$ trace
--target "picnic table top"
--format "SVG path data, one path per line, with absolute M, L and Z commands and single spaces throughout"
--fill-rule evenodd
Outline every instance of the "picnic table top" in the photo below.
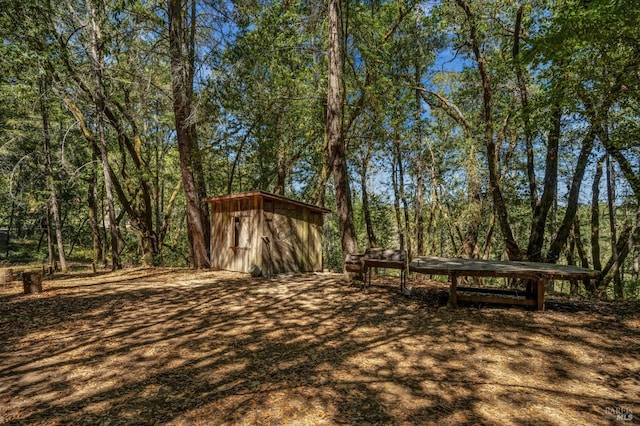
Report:
M 595 279 L 599 276 L 600 272 L 577 266 L 533 262 L 488 260 L 476 259 L 448 258 L 424 256 L 413 258 L 409 264 L 410 271 L 426 274 L 443 275 L 457 274 L 467 276 L 480 276 L 522 278 L 567 279 Z

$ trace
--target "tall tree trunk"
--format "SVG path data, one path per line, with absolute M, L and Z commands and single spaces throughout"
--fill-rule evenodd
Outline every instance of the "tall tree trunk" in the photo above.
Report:
M 276 183 L 274 187 L 273 192 L 278 195 L 284 196 L 285 194 L 286 179 L 288 174 L 290 158 L 289 160 L 287 153 L 287 142 L 281 133 L 278 137 L 280 139 L 279 144 L 277 157 L 276 172 Z M 280 114 L 278 117 L 278 121 L 280 121 Z
M 566 255 L 567 263 L 569 265 L 575 265 L 575 261 L 574 259 L 576 246 L 576 242 L 575 235 L 572 230 L 570 234 L 570 238 L 569 245 Z M 578 285 L 576 280 L 570 280 L 570 294 L 573 295 L 577 294 Z
M 399 246 L 400 250 L 405 249 L 405 231 L 403 225 L 401 216 L 400 203 L 400 199 L 398 179 L 398 164 L 397 164 L 400 160 L 398 157 L 398 150 L 394 148 L 393 152 L 392 169 L 392 183 L 394 195 L 394 209 L 397 229 L 399 237 Z
M 40 76 L 39 87 L 40 109 L 43 129 L 45 168 L 46 179 L 49 192 L 49 205 L 53 220 L 54 230 L 56 237 L 57 248 L 61 271 L 67 274 L 67 267 L 64 249 L 61 223 L 58 208 L 58 204 L 52 166 L 50 149 L 51 147 L 50 126 L 46 100 L 48 86 L 47 88 L 46 76 Z
M 425 255 L 424 228 L 424 210 L 423 206 L 424 202 L 424 167 L 422 155 L 419 153 L 419 157 L 417 161 L 416 180 L 416 202 L 415 211 L 416 219 L 415 217 L 416 227 L 416 253 L 419 257 Z
M 557 188 L 558 164 L 558 150 L 561 131 L 562 106 L 560 96 L 555 96 L 553 101 L 551 121 L 551 127 L 547 141 L 547 152 L 545 166 L 544 188 L 540 200 L 536 201 L 533 213 L 529 241 L 527 249 L 527 256 L 530 261 L 538 262 L 542 260 L 542 249 L 547 221 L 547 217 L 556 196 Z M 557 81 L 555 86 L 558 86 Z
M 489 185 L 493 200 L 495 214 L 503 236 L 506 254 L 510 260 L 518 260 L 522 258 L 522 253 L 514 237 L 511 227 L 506 203 L 503 197 L 499 180 L 498 167 L 498 154 L 494 137 L 492 93 L 489 74 L 487 69 L 486 59 L 480 48 L 480 42 L 478 31 L 477 19 L 466 0 L 456 0 L 456 4 L 464 11 L 468 22 L 471 47 L 481 79 L 482 89 L 482 121 L 484 128 L 484 141 L 486 146 L 489 177 Z
M 103 84 L 102 80 L 103 62 L 101 48 L 102 43 L 100 29 L 97 22 L 97 12 L 92 1 L 88 1 L 87 4 L 89 8 L 90 22 L 91 52 L 90 50 L 92 72 L 95 89 L 95 99 L 98 124 L 98 143 L 104 177 L 105 192 L 107 197 L 112 261 L 112 270 L 116 270 L 121 268 L 118 246 L 118 233 L 115 209 L 115 204 L 112 189 L 112 181 L 108 159 L 108 154 L 104 129 L 104 118 L 105 102 L 102 88 Z
M 15 200 L 13 200 L 12 203 L 11 212 L 9 220 L 9 224 L 7 230 L 6 241 L 6 245 L 5 260 L 9 261 L 10 248 L 11 234 L 13 226 L 15 212 L 16 206 Z
M 476 152 L 474 144 L 474 139 L 471 137 L 467 137 L 466 141 L 468 149 L 467 158 L 467 172 L 468 176 L 467 193 L 467 205 L 465 212 L 464 236 L 461 235 L 461 245 L 460 249 L 463 257 L 474 258 L 478 258 L 478 239 L 479 229 L 481 225 L 481 185 L 478 176 L 476 164 Z
M 45 209 L 45 224 L 46 228 L 45 230 L 47 237 L 48 261 L 48 265 L 53 268 L 54 262 L 54 255 L 53 244 L 51 224 L 50 217 L 49 207 L 47 204 L 47 209 Z
M 423 177 L 424 169 L 424 160 L 421 147 L 419 149 L 417 162 L 416 179 L 416 202 L 415 211 L 416 219 L 415 217 L 416 229 L 416 252 L 418 256 L 423 256 L 425 253 L 424 230 L 424 175 Z
M 92 157 L 91 174 L 88 181 L 88 191 L 87 195 L 88 213 L 88 218 L 92 236 L 92 266 L 93 272 L 97 271 L 101 253 L 101 248 L 100 233 L 98 223 L 98 208 L 97 185 L 97 175 L 95 167 L 97 160 L 96 154 L 92 150 Z
M 579 216 L 576 216 L 574 222 L 574 238 L 579 257 L 581 262 L 581 266 L 585 268 L 589 268 L 589 263 L 585 249 L 582 241 L 581 232 L 581 226 Z M 591 280 L 587 279 L 583 281 L 584 288 L 590 293 L 594 293 L 594 288 L 592 285 Z
M 330 165 L 331 159 L 329 153 L 327 138 L 328 135 L 325 132 L 323 148 L 321 156 L 321 163 L 320 176 L 314 189 L 312 198 L 311 199 L 312 203 L 324 207 L 326 198 L 326 191 L 327 183 L 329 179 L 331 170 Z
M 189 24 L 183 9 L 183 2 L 179 0 L 167 0 L 169 27 L 169 45 L 171 64 L 171 80 L 173 96 L 173 106 L 176 128 L 181 172 L 186 201 L 186 214 L 189 245 L 189 257 L 191 267 L 199 269 L 209 267 L 208 242 L 206 238 L 209 234 L 208 225 L 208 215 L 202 213 L 206 208 L 202 195 L 203 189 L 201 171 L 200 154 L 197 148 L 197 139 L 194 112 L 192 105 L 194 74 L 194 45 L 195 17 L 193 13 L 194 4 L 192 3 L 191 23 Z
M 396 144 L 398 167 L 398 177 L 399 193 L 403 206 L 403 216 L 404 220 L 403 224 L 406 243 L 406 248 L 409 260 L 412 258 L 412 242 L 410 230 L 410 221 L 409 208 L 405 191 L 404 178 L 404 170 L 402 162 L 402 154 L 400 146 L 400 139 L 396 138 Z
M 613 265 L 613 276 L 615 297 L 618 299 L 623 299 L 624 295 L 620 272 L 619 254 L 617 248 L 616 221 L 615 196 L 615 171 L 609 154 L 606 157 L 606 170 L 607 192 L 608 208 L 611 239 L 611 245 Z
M 336 196 L 336 202 L 343 254 L 358 252 L 356 241 L 348 171 L 346 161 L 345 147 L 342 128 L 343 109 L 342 111 L 341 76 L 342 67 L 340 30 L 341 22 L 341 0 L 329 0 L 328 11 L 329 38 L 328 57 L 328 80 L 327 103 L 326 133 Z
M 529 187 L 529 193 L 532 212 L 535 212 L 538 201 L 537 185 L 536 181 L 533 142 L 533 134 L 530 121 L 530 111 L 527 84 L 524 74 L 520 56 L 520 46 L 523 11 L 523 4 L 519 3 L 514 28 L 514 42 L 512 55 L 517 79 L 517 85 L 521 103 L 522 110 L 523 128 L 527 158 L 527 172 Z
M 596 171 L 592 187 L 591 223 L 591 247 L 593 268 L 598 271 L 602 270 L 600 247 L 600 210 L 599 206 L 600 186 L 601 179 L 603 172 L 603 159 L 601 159 L 597 162 Z
M 616 251 L 616 257 L 611 256 L 603 268 L 600 276 L 601 278 L 598 284 L 598 290 L 604 291 L 614 279 L 616 275 L 620 273 L 621 265 L 623 265 L 627 255 L 630 253 L 631 241 L 640 241 L 640 221 L 633 226 L 630 225 L 623 227 L 617 239 L 615 251 Z
M 422 67 L 421 60 L 416 54 L 414 65 L 414 79 L 415 91 L 414 96 L 415 146 L 418 151 L 416 161 L 416 196 L 415 215 L 416 237 L 416 251 L 418 256 L 424 255 L 424 213 L 423 209 L 424 197 L 424 156 L 422 146 L 422 114 L 421 93 L 420 89 L 422 78 Z M 417 48 L 419 44 L 419 35 L 417 32 L 415 38 Z M 416 22 L 416 28 L 420 28 L 419 22 Z
M 588 160 L 591 154 L 596 136 L 594 131 L 592 128 L 582 141 L 582 147 L 577 162 L 569 193 L 567 204 L 560 228 L 555 234 L 555 237 L 551 243 L 546 258 L 546 262 L 555 263 L 559 257 L 562 250 L 566 243 L 575 220 L 578 209 L 579 194 L 586 168 L 588 164 Z
M 363 155 L 362 160 L 362 166 L 360 175 L 361 179 L 362 205 L 369 246 L 373 248 L 377 247 L 377 242 L 372 222 L 369 201 L 368 186 L 367 182 L 368 170 L 371 154 L 371 150 L 369 144 L 365 148 L 366 150 Z

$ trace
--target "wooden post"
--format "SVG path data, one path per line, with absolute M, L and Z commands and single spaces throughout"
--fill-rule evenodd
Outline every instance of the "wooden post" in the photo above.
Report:
M 546 279 L 541 277 L 537 281 L 536 289 L 536 293 L 537 309 L 540 310 L 544 310 L 544 301 L 545 287 Z
M 42 272 L 39 270 L 32 270 L 28 271 L 24 271 L 22 275 L 24 294 L 38 293 L 42 292 Z
M 533 286 L 532 282 L 534 282 L 530 279 L 527 279 L 526 281 L 526 285 L 525 298 L 528 299 L 534 299 L 535 296 L 533 290 Z
M 0 276 L 0 283 L 7 287 L 10 286 L 13 280 L 13 270 L 10 268 L 4 270 Z
M 450 283 L 449 297 L 449 301 L 448 303 L 449 307 L 457 307 L 457 274 L 455 273 L 451 273 L 450 275 L 451 285 Z

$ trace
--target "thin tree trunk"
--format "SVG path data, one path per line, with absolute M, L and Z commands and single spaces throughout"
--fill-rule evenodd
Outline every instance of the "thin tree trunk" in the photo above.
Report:
M 600 250 L 600 212 L 599 205 L 600 183 L 603 172 L 603 159 L 601 159 L 597 162 L 596 171 L 592 187 L 591 223 L 591 235 L 590 242 L 591 240 L 592 263 L 595 270 L 601 271 L 602 269 Z
M 466 0 L 456 0 L 456 4 L 464 11 L 468 22 L 471 47 L 481 79 L 482 89 L 482 123 L 484 127 L 484 141 L 486 146 L 489 176 L 489 185 L 493 200 L 495 214 L 503 236 L 507 255 L 510 260 L 518 260 L 522 258 L 522 253 L 514 237 L 511 227 L 506 203 L 502 194 L 498 173 L 498 154 L 494 138 L 493 117 L 493 103 L 489 73 L 486 67 L 486 59 L 481 52 L 476 17 Z
M 547 217 L 550 210 L 556 197 L 557 188 L 558 166 L 558 150 L 561 131 L 562 105 L 558 95 L 553 102 L 551 123 L 551 127 L 547 141 L 547 152 L 545 166 L 544 188 L 540 200 L 536 201 L 533 213 L 529 241 L 527 249 L 527 256 L 530 261 L 538 262 L 542 260 L 542 249 L 547 221 Z
M 113 271 L 121 268 L 118 246 L 118 233 L 116 216 L 115 211 L 115 204 L 112 189 L 112 183 L 111 176 L 109 171 L 108 156 L 104 131 L 104 123 L 101 117 L 100 106 L 97 106 L 98 114 L 98 122 L 99 146 L 103 172 L 105 191 L 107 202 L 107 206 L 111 247 L 111 266 Z
M 371 154 L 371 149 L 367 144 L 366 149 L 362 159 L 361 178 L 362 206 L 369 246 L 373 248 L 377 247 L 377 242 L 372 222 L 367 185 L 368 168 Z
M 100 229 L 98 226 L 98 174 L 96 171 L 96 165 L 98 158 L 94 150 L 91 153 L 91 175 L 89 178 L 89 188 L 87 192 L 87 200 L 89 224 L 91 228 L 91 239 L 93 243 L 93 250 L 91 267 L 95 273 L 98 269 L 98 265 L 100 261 L 101 242 L 100 241 Z
M 402 222 L 400 207 L 400 200 L 398 180 L 397 163 L 399 161 L 398 156 L 398 152 L 395 148 L 394 151 L 392 165 L 392 183 L 394 195 L 394 209 L 397 229 L 399 237 L 399 246 L 400 250 L 405 249 L 405 235 L 404 228 Z
M 343 115 L 342 105 L 341 80 L 342 65 L 340 35 L 341 15 L 340 10 L 341 0 L 329 0 L 328 11 L 329 36 L 328 69 L 327 112 L 326 132 L 336 196 L 336 202 L 343 254 L 358 252 L 356 241 L 348 171 L 346 161 L 345 147 L 341 123 Z
M 633 226 L 625 226 L 622 230 L 618 237 L 616 247 L 617 258 L 615 260 L 613 254 L 609 259 L 602 270 L 600 282 L 598 284 L 598 290 L 605 291 L 608 286 L 614 279 L 615 275 L 620 272 L 620 267 L 624 262 L 628 253 L 629 255 L 630 240 L 638 241 L 640 238 L 640 222 Z
M 49 192 L 49 205 L 51 213 L 53 217 L 53 226 L 56 237 L 58 256 L 60 264 L 61 272 L 68 273 L 64 249 L 61 223 L 59 215 L 57 198 L 51 159 L 51 141 L 49 116 L 46 103 L 47 87 L 45 76 L 40 76 L 39 88 L 40 108 L 43 130 L 45 165 L 45 172 L 47 184 Z
M 201 196 L 202 191 L 201 176 L 197 176 L 202 169 L 198 167 L 199 157 L 197 146 L 195 119 L 192 105 L 193 85 L 193 63 L 194 57 L 193 34 L 195 23 L 192 9 L 191 25 L 189 25 L 183 12 L 183 5 L 181 0 L 168 0 L 167 4 L 169 25 L 169 41 L 171 65 L 171 80 L 173 96 L 173 104 L 182 178 L 186 201 L 186 215 L 189 245 L 189 254 L 190 264 L 194 269 L 209 268 L 209 257 L 206 237 L 210 231 L 206 229 L 208 225 L 208 216 L 203 214 L 204 202 Z
M 16 204 L 14 199 L 12 202 L 11 212 L 9 220 L 9 225 L 7 230 L 6 243 L 6 247 L 5 260 L 9 260 L 10 249 L 11 233 L 12 231 Z
M 533 137 L 530 120 L 530 109 L 529 105 L 527 83 L 523 71 L 523 67 L 520 58 L 520 49 L 521 31 L 523 12 L 523 4 L 519 3 L 514 28 L 514 43 L 512 56 L 514 60 L 514 65 L 516 73 L 518 90 L 520 98 L 522 109 L 523 128 L 527 158 L 527 172 L 529 187 L 529 193 L 532 212 L 534 212 L 538 203 L 537 182 L 536 184 L 534 153 L 533 144 Z
M 487 233 L 486 241 L 484 247 L 482 258 L 482 259 L 487 260 L 489 259 L 490 255 L 490 250 L 493 237 L 493 235 L 495 228 L 495 215 L 491 214 L 490 218 L 489 229 Z
M 92 62 L 91 66 L 95 88 L 95 99 L 98 124 L 98 142 L 104 177 L 105 192 L 107 197 L 110 234 L 111 240 L 112 270 L 116 270 L 121 268 L 118 246 L 118 234 L 115 209 L 115 204 L 112 189 L 112 181 L 108 159 L 108 154 L 104 129 L 104 115 L 105 103 L 102 88 L 102 78 L 103 62 L 100 47 L 102 43 L 100 29 L 97 23 L 97 13 L 94 4 L 89 0 L 87 4 L 89 8 L 90 17 L 91 55 Z
M 410 225 L 409 208 L 405 192 L 404 177 L 404 171 L 402 161 L 402 153 L 400 147 L 400 141 L 397 137 L 396 142 L 397 158 L 399 195 L 402 202 L 404 223 L 403 221 L 403 232 L 405 236 L 407 254 L 410 260 L 412 257 L 412 243 L 410 231 Z
M 54 255 L 53 244 L 51 224 L 48 206 L 45 212 L 45 216 L 46 234 L 47 238 L 48 260 L 48 264 L 50 267 L 54 267 Z
M 97 185 L 97 175 L 95 165 L 97 158 L 95 152 L 92 152 L 92 157 L 91 174 L 89 178 L 87 195 L 88 213 L 88 217 L 92 238 L 92 266 L 93 272 L 97 271 L 101 253 L 101 248 L 100 233 L 98 223 L 98 208 Z
M 282 136 L 280 136 L 280 140 L 277 158 L 276 171 L 276 183 L 273 190 L 275 194 L 283 196 L 285 195 L 286 180 L 288 172 L 288 163 L 289 159 L 287 155 L 286 149 L 286 142 Z
M 570 236 L 570 240 L 569 245 L 566 256 L 568 265 L 575 265 L 574 254 L 575 256 L 575 236 L 572 229 Z M 573 295 L 577 294 L 577 280 L 570 280 L 570 294 Z
M 326 198 L 326 189 L 330 174 L 330 157 L 328 149 L 327 136 L 325 132 L 324 141 L 324 145 L 323 150 L 321 156 L 322 160 L 321 161 L 320 177 L 318 180 L 312 196 L 312 202 L 317 205 L 324 207 Z
M 394 128 L 392 146 L 393 155 L 392 166 L 392 182 L 394 193 L 394 208 L 399 239 L 400 250 L 406 250 L 410 255 L 410 245 L 408 231 L 408 217 L 407 204 L 404 195 L 404 178 L 400 137 L 397 129 Z M 395 122 L 398 112 L 396 107 L 394 107 L 393 116 Z M 402 207 L 399 203 L 403 203 Z
M 162 226 L 158 232 L 158 242 L 159 254 L 164 246 L 164 241 L 169 229 L 171 225 L 173 215 L 173 211 L 178 194 L 182 186 L 182 180 L 178 180 L 174 189 L 169 199 L 165 212 L 165 219 Z
M 581 232 L 581 228 L 579 216 L 576 216 L 574 222 L 574 229 L 573 233 L 578 255 L 580 258 L 581 266 L 585 268 L 589 268 L 589 261 L 582 241 Z M 584 280 L 583 284 L 585 288 L 589 293 L 593 293 L 594 288 L 593 287 L 590 280 Z
M 611 245 L 613 265 L 613 270 L 614 290 L 616 299 L 623 299 L 624 297 L 622 283 L 619 268 L 620 270 L 619 256 L 617 248 L 616 221 L 615 196 L 615 173 L 610 155 L 606 155 L 606 171 L 607 191 L 608 207 L 611 241 Z
M 464 236 L 460 235 L 462 256 L 469 258 L 477 258 L 478 254 L 478 234 L 481 223 L 481 186 L 478 177 L 477 168 L 475 163 L 476 159 L 476 153 L 473 138 L 467 138 L 467 145 L 468 149 L 467 158 L 468 187 L 467 191 L 467 203 L 465 215 Z
M 164 170 L 164 155 L 160 155 L 161 151 L 160 147 L 161 139 L 159 136 L 159 126 L 156 120 L 154 132 L 155 136 L 154 141 L 153 154 L 155 162 L 155 166 L 153 174 L 153 188 L 154 202 L 155 224 L 154 230 L 158 238 L 157 247 L 158 245 L 158 254 L 160 254 L 161 245 L 160 236 L 160 230 L 163 224 L 163 218 L 162 211 L 164 204 L 164 198 L 165 180 L 160 178 L 161 170 Z M 157 102 L 154 108 L 154 113 L 158 113 L 159 108 Z
M 423 170 L 424 166 L 422 158 L 418 158 L 417 164 L 416 193 L 416 204 L 415 208 L 416 222 L 416 255 L 421 256 L 425 255 L 424 228 L 424 210 L 423 206 L 424 202 L 424 183 Z
M 66 254 L 70 257 L 71 257 L 75 247 L 77 244 L 82 235 L 82 230 L 88 220 L 87 216 L 82 222 L 75 232 L 74 231 L 74 235 L 72 238 L 70 248 L 68 253 Z
M 233 191 L 233 185 L 235 173 L 246 143 L 247 142 L 255 127 L 258 126 L 262 119 L 262 115 L 261 113 L 252 124 L 243 137 L 242 141 L 238 144 L 238 148 L 236 150 L 234 158 L 227 182 L 227 194 L 231 194 Z
M 422 65 L 420 60 L 416 54 L 414 65 L 414 84 L 416 88 L 414 95 L 415 147 L 418 151 L 416 161 L 416 198 L 415 215 L 416 237 L 416 251 L 418 256 L 424 255 L 424 214 L 423 210 L 424 196 L 424 158 L 422 146 L 422 116 L 421 93 L 420 89 L 422 73 Z M 418 44 L 419 34 L 416 34 L 416 48 Z M 419 28 L 418 24 L 415 28 Z
M 551 243 L 546 258 L 547 262 L 555 263 L 559 257 L 562 250 L 565 245 L 577 214 L 579 197 L 580 190 L 588 162 L 595 140 L 595 132 L 591 130 L 582 142 L 582 147 L 577 162 L 569 193 L 567 204 L 561 225 L 557 232 L 555 233 L 555 237 Z M 556 204 L 557 202 L 557 194 L 556 196 Z

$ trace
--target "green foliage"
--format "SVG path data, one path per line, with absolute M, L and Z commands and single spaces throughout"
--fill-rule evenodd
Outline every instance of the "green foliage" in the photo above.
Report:
M 548 250 L 567 209 L 567 195 L 576 173 L 577 159 L 591 129 L 598 132 L 587 166 L 578 212 L 585 255 L 591 263 L 589 193 L 597 159 L 608 153 L 615 159 L 618 237 L 626 227 L 638 227 L 640 107 L 640 3 L 633 1 L 575 0 L 526 2 L 473 0 L 419 4 L 405 0 L 397 2 L 343 2 L 343 136 L 346 143 L 359 248 L 368 246 L 359 178 L 365 174 L 373 228 L 380 246 L 398 246 L 400 231 L 407 233 L 414 250 L 420 206 L 426 255 L 461 256 L 465 242 L 471 242 L 475 255 L 504 258 L 504 240 L 496 221 L 487 165 L 486 122 L 482 109 L 484 92 L 471 37 L 474 33 L 488 78 L 491 101 L 491 122 L 500 182 L 516 244 L 526 248 L 531 235 L 533 207 L 541 195 L 531 193 L 531 179 L 541 192 L 546 176 L 545 163 L 555 104 L 562 112 L 558 158 L 557 194 L 544 227 L 544 251 Z M 185 265 L 188 254 L 183 190 L 170 202 L 180 178 L 170 87 L 170 72 L 164 3 L 138 1 L 70 2 L 73 11 L 50 2 L 6 0 L 0 18 L 0 229 L 12 225 L 9 261 L 42 260 L 47 254 L 46 243 L 36 250 L 47 212 L 39 84 L 44 79 L 48 85 L 44 98 L 51 116 L 54 183 L 59 197 L 66 251 L 79 259 L 91 259 L 92 236 L 88 221 L 87 195 L 93 175 L 97 173 L 98 225 L 104 242 L 105 197 L 101 171 L 70 104 L 78 108 L 90 137 L 98 135 L 88 16 L 91 4 L 96 7 L 102 36 L 103 86 L 106 104 L 113 112 L 105 133 L 112 168 L 127 200 L 116 200 L 123 259 L 129 264 L 141 263 L 140 233 L 125 207 L 130 206 L 139 214 L 146 208 L 142 185 L 148 182 L 154 235 L 164 240 L 153 261 L 157 264 Z M 325 156 L 326 49 L 327 37 L 325 5 L 321 2 L 197 2 L 195 116 L 208 195 L 256 189 L 270 190 L 335 208 Z M 326 268 L 340 270 L 343 260 L 337 219 L 327 215 L 323 248 Z M 638 297 L 638 282 L 632 266 L 639 242 L 632 240 L 633 249 L 622 266 L 626 297 Z M 604 264 L 612 253 L 605 205 L 601 206 L 600 245 Z M 391 176 L 403 169 L 404 194 L 394 192 Z M 396 222 L 395 199 L 408 216 Z M 600 202 L 607 201 L 603 181 Z M 526 139 L 532 144 L 528 158 Z M 7 247 L 0 246 L 3 261 Z

